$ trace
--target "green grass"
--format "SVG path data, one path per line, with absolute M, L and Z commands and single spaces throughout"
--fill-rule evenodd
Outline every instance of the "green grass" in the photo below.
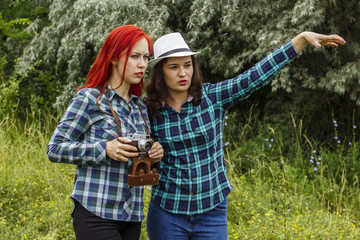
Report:
M 360 211 L 360 197 L 358 175 L 359 143 L 353 137 L 352 144 L 314 143 L 303 132 L 300 122 L 289 116 L 288 125 L 259 122 L 253 116 L 249 116 L 248 122 L 239 127 L 236 117 L 233 113 L 228 120 L 225 129 L 225 140 L 230 142 L 226 149 L 226 160 L 228 167 L 228 176 L 234 188 L 229 197 L 228 223 L 229 239 L 360 239 L 359 221 Z M 46 157 L 46 146 L 57 122 L 54 118 L 47 116 L 36 118 L 30 115 L 27 121 L 22 122 L 10 116 L 0 120 L 0 239 L 74 239 L 71 215 L 72 203 L 69 197 L 72 189 L 75 166 L 51 163 Z M 145 189 L 145 213 L 146 213 L 151 192 Z M 144 220 L 141 239 L 147 239 Z M 313 155 L 315 162 L 310 162 Z

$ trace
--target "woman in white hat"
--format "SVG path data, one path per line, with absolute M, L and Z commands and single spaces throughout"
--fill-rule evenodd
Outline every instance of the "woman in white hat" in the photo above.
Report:
M 160 184 L 152 187 L 152 193 L 147 220 L 147 229 L 150 240 L 157 240 L 214 239 L 218 240 L 227 239 L 227 196 L 233 188 L 226 175 L 223 146 L 223 124 L 226 110 L 240 101 L 250 96 L 250 94 L 268 83 L 282 69 L 309 43 L 315 47 L 344 45 L 345 41 L 337 35 L 324 35 L 311 32 L 303 32 L 256 64 L 250 69 L 232 79 L 213 84 L 203 83 L 194 56 L 200 53 L 191 51 L 179 33 L 172 33 L 161 37 L 154 44 L 154 59 L 148 64 L 154 66 L 146 90 L 148 97 L 146 101 L 148 106 L 153 137 L 162 144 L 165 152 L 160 164 Z

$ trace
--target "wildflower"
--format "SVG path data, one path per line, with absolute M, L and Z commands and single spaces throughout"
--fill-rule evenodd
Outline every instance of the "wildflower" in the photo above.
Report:
M 315 163 L 318 165 L 320 165 L 320 162 Z
M 334 124 L 335 127 L 338 127 L 338 124 Z
M 313 163 L 315 162 L 311 159 L 310 162 Z
M 224 125 L 227 126 L 227 122 L 225 122 Z
M 225 118 L 226 121 L 228 118 L 228 116 L 226 114 L 224 118 Z
M 337 124 L 337 121 L 336 120 L 332 121 L 335 123 L 333 124 Z
M 265 139 L 265 141 L 268 141 L 268 139 Z
M 273 147 L 271 146 L 273 145 L 269 144 L 269 148 Z
M 339 138 L 336 136 L 333 138 L 336 140 Z
M 146 188 L 147 190 L 151 190 L 151 187 L 147 186 Z
M 321 161 L 321 157 L 319 157 L 318 160 Z
M 355 129 L 358 127 L 355 125 L 352 127 Z
M 351 146 L 352 144 L 352 142 L 347 143 Z
M 314 169 L 314 171 L 317 171 L 318 170 L 315 166 Z
M 315 154 L 316 152 L 316 150 L 314 150 L 311 152 Z
M 224 145 L 224 146 L 228 146 L 230 143 L 229 142 L 225 142 Z
M 313 155 L 312 157 L 311 155 L 311 159 L 314 159 Z
M 270 141 L 273 142 L 273 138 L 271 138 Z
M 339 144 L 342 142 L 339 140 L 336 142 Z

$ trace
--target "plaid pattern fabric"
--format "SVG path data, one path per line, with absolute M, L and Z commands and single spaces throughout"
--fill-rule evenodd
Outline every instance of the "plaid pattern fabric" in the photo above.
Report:
M 124 221 L 140 221 L 144 219 L 143 208 L 143 187 L 127 187 L 128 162 L 122 162 L 111 159 L 106 155 L 106 143 L 111 136 L 118 136 L 118 127 L 112 115 L 107 115 L 99 111 L 96 105 L 96 99 L 101 91 L 95 88 L 89 89 L 81 89 L 72 100 L 62 119 L 59 123 L 49 143 L 47 150 L 48 157 L 52 162 L 77 164 L 74 187 L 71 197 L 79 202 L 88 210 L 98 216 L 103 218 Z M 109 98 L 114 110 L 121 121 L 121 130 L 123 137 L 128 133 L 141 133 L 146 134 L 146 127 L 137 104 L 139 102 L 144 114 L 146 120 L 148 118 L 146 105 L 135 96 L 131 96 L 129 103 L 128 103 L 109 87 Z M 102 111 L 111 114 L 110 108 L 105 92 L 99 100 L 99 105 Z
M 227 109 L 242 100 L 261 87 L 269 83 L 272 78 L 294 58 L 297 54 L 290 41 L 260 61 L 250 69 L 232 79 L 215 84 L 203 84 L 200 104 L 195 104 L 191 97 L 183 104 L 179 113 L 165 104 L 161 110 L 161 115 L 154 119 L 150 119 L 153 137 L 162 144 L 165 152 L 160 165 L 160 184 L 152 187 L 152 199 L 163 208 L 173 213 L 190 215 L 202 213 L 212 209 L 222 202 L 231 191 L 232 187 L 227 177 L 224 159 L 223 142 L 223 126 L 225 113 Z

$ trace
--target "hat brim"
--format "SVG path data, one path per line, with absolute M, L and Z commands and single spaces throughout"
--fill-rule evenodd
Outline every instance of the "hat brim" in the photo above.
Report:
M 176 53 L 175 53 L 165 56 L 150 60 L 148 64 L 148 66 L 153 67 L 159 62 L 163 59 L 169 58 L 172 57 L 181 57 L 197 55 L 201 53 L 202 52 L 178 52 Z

